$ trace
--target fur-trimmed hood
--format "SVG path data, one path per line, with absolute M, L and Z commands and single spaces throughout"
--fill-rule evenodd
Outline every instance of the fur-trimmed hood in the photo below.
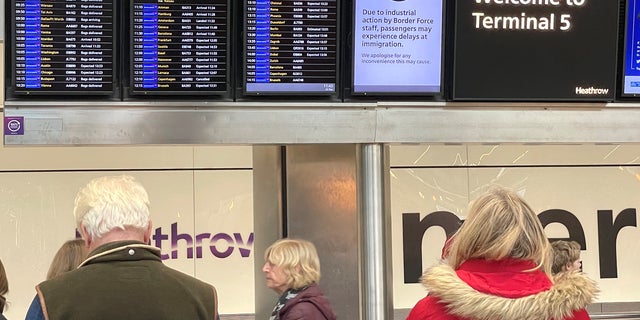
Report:
M 539 320 L 563 319 L 572 315 L 574 311 L 583 309 L 594 300 L 598 290 L 595 282 L 579 272 L 563 273 L 553 279 L 553 284 L 549 287 L 541 287 L 539 292 L 532 292 L 522 296 L 514 297 L 505 297 L 486 292 L 492 292 L 490 277 L 484 277 L 479 283 L 474 283 L 474 287 L 483 286 L 487 287 L 478 290 L 462 280 L 450 266 L 442 264 L 431 268 L 421 278 L 422 283 L 429 291 L 429 295 L 438 299 L 439 303 L 443 303 L 448 313 L 459 317 L 477 320 L 513 320 L 518 319 Z M 511 285 L 508 279 L 500 284 L 505 287 L 505 282 L 516 288 L 527 285 L 523 282 L 514 281 Z M 545 274 L 537 270 L 524 272 L 530 272 L 532 276 L 544 279 Z

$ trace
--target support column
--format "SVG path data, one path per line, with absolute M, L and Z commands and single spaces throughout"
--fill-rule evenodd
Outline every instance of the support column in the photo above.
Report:
M 366 320 L 387 319 L 393 319 L 392 281 L 391 266 L 390 232 L 389 183 L 389 168 L 388 147 L 381 144 L 364 144 L 359 146 L 358 188 L 360 232 L 360 257 L 362 319 Z
M 289 237 L 306 239 L 314 243 L 320 256 L 321 272 L 320 286 L 331 302 L 338 319 L 353 320 L 360 320 L 358 253 L 357 171 L 357 144 L 323 144 L 321 145 L 294 145 L 286 147 L 286 209 L 287 231 Z
M 283 222 L 282 218 L 283 206 L 282 201 L 283 197 L 282 174 L 282 146 L 253 146 L 253 185 L 254 191 L 253 195 L 254 201 L 254 247 L 255 303 L 255 319 L 268 319 L 278 298 L 272 290 L 266 287 L 265 274 L 261 271 L 264 264 L 264 253 L 267 247 L 283 236 Z

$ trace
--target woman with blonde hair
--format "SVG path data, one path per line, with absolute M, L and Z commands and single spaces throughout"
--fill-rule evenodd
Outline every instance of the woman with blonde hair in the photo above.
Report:
M 53 259 L 47 274 L 47 280 L 51 279 L 57 276 L 72 270 L 75 270 L 86 258 L 88 253 L 86 245 L 83 239 L 73 239 L 65 242 L 58 250 Z
M 584 308 L 596 297 L 597 289 L 594 282 L 581 274 L 574 273 L 553 282 L 550 277 L 552 261 L 550 245 L 537 216 L 527 203 L 513 191 L 499 187 L 495 187 L 475 200 L 470 206 L 467 218 L 454 238 L 446 262 L 426 271 L 421 280 L 429 292 L 428 296 L 419 301 L 410 312 L 407 320 L 457 320 L 461 319 L 478 320 L 499 320 L 516 319 L 539 320 L 581 320 L 590 319 Z
M 320 278 L 320 262 L 315 246 L 309 241 L 297 239 L 280 239 L 273 244 L 265 251 L 265 263 L 262 269 L 266 277 L 266 285 L 280 295 L 279 299 L 271 315 L 269 320 L 295 320 L 299 319 L 312 320 L 336 320 L 335 315 L 328 300 L 318 286 Z

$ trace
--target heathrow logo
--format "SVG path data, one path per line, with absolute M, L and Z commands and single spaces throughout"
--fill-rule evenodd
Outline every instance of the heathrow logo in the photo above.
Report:
M 230 234 L 221 232 L 215 234 L 207 232 L 193 235 L 188 233 L 179 232 L 178 222 L 171 224 L 170 231 L 164 230 L 162 227 L 156 228 L 151 240 L 151 244 L 162 250 L 166 248 L 168 244 L 171 247 L 170 254 L 164 252 L 161 256 L 162 260 L 173 259 L 201 259 L 205 256 L 212 256 L 219 259 L 229 258 L 235 251 L 242 258 L 249 258 L 253 248 L 254 236 L 253 232 L 244 235 L 238 232 Z M 205 252 L 211 252 L 207 255 Z
M 608 94 L 609 90 L 609 89 L 591 87 L 587 88 L 580 87 L 576 87 L 574 92 L 578 95 L 604 95 Z

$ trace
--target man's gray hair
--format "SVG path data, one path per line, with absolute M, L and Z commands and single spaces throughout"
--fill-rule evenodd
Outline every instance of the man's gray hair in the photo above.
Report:
M 148 194 L 142 185 L 130 176 L 122 175 L 120 176 L 107 176 L 94 179 L 79 191 L 75 199 L 74 214 L 79 231 L 83 225 L 91 238 L 99 238 L 114 229 L 118 228 L 123 230 L 127 227 L 132 227 L 144 230 L 148 228 L 150 219 Z

